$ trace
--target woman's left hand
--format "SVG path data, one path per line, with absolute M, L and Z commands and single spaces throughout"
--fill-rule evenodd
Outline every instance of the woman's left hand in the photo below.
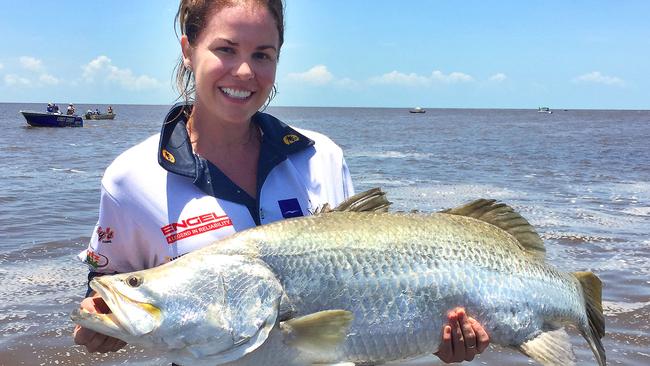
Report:
M 449 325 L 443 326 L 442 340 L 438 350 L 435 354 L 445 363 L 453 363 L 473 360 L 476 355 L 482 353 L 489 345 L 489 336 L 483 327 L 474 319 L 466 315 L 464 308 L 456 308 L 448 313 Z

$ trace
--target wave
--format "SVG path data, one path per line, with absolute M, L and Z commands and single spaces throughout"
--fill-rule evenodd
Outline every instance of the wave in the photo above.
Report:
M 648 307 L 650 307 L 650 301 L 644 302 L 637 302 L 631 303 L 623 302 L 603 301 L 603 308 L 606 315 L 611 315 L 629 313 Z
M 85 171 L 71 168 L 50 168 L 50 170 L 59 172 L 72 173 L 86 173 Z
M 367 151 L 355 152 L 353 151 L 346 154 L 347 157 L 376 158 L 383 159 L 402 159 L 423 160 L 427 160 L 432 158 L 434 154 L 430 153 L 406 152 L 390 150 L 388 151 Z
M 569 232 L 545 232 L 540 234 L 540 237 L 545 240 L 552 240 L 568 244 L 595 243 L 624 242 L 627 241 L 626 240 L 604 236 L 590 235 L 581 233 Z

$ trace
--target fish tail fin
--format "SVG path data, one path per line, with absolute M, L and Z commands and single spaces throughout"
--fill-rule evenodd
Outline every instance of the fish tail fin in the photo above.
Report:
M 543 332 L 536 337 L 518 346 L 517 349 L 524 354 L 541 364 L 546 366 L 559 365 L 571 366 L 575 365 L 575 358 L 569 337 L 564 328 Z
M 583 336 L 587 341 L 598 362 L 599 366 L 606 366 L 606 354 L 601 339 L 605 334 L 605 324 L 602 306 L 602 282 L 596 275 L 590 272 L 574 272 L 573 274 L 579 282 L 581 286 L 585 300 L 588 323 L 588 327 L 582 326 L 580 330 Z
M 309 352 L 327 352 L 338 345 L 345 340 L 349 328 L 353 319 L 353 315 L 350 311 L 342 310 L 326 310 L 296 318 L 280 323 L 280 327 L 285 335 L 285 342 Z

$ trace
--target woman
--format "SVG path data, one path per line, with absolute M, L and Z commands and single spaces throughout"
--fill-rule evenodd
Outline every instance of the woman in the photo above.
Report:
M 323 204 L 336 205 L 353 194 L 351 178 L 340 148 L 322 134 L 291 128 L 270 115 L 258 112 L 274 93 L 275 75 L 284 34 L 283 5 L 281 0 L 215 1 L 203 0 L 182 0 L 176 17 L 181 33 L 182 60 L 178 67 L 177 80 L 186 103 L 177 104 L 168 113 L 160 135 L 151 137 L 120 155 L 107 169 L 103 178 L 99 220 L 89 246 L 79 257 L 92 267 L 89 278 L 106 273 L 127 272 L 157 266 L 240 230 L 286 218 L 307 215 Z M 487 346 L 487 335 L 480 325 L 457 310 L 449 314 L 450 325 L 445 327 L 439 357 L 448 362 L 470 360 Z M 126 345 L 121 341 L 77 326 L 74 333 L 75 343 L 85 345 L 89 352 L 116 351 Z M 89 295 L 80 306 L 90 311 L 107 312 L 106 305 L 89 291 Z

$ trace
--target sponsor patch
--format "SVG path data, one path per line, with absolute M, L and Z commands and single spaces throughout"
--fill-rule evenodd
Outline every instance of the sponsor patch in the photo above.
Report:
M 179 222 L 171 223 L 160 228 L 164 236 L 165 235 L 168 244 L 172 244 L 180 240 L 193 236 L 216 230 L 225 227 L 232 226 L 232 221 L 227 215 L 219 216 L 216 213 L 212 212 L 185 219 Z
M 279 200 L 278 202 L 283 218 L 287 218 L 298 217 L 304 216 L 299 203 L 296 198 L 291 198 L 293 199 Z
M 86 252 L 86 256 L 85 263 L 95 269 L 104 267 L 108 265 L 109 261 L 107 257 L 98 253 L 95 252 L 87 248 Z
M 111 243 L 114 235 L 114 233 L 109 226 L 104 231 L 101 226 L 98 226 L 96 232 L 98 237 L 98 241 L 102 243 Z
M 290 145 L 298 141 L 299 141 L 299 137 L 296 135 L 292 134 L 288 134 L 283 137 L 283 141 L 286 145 Z

